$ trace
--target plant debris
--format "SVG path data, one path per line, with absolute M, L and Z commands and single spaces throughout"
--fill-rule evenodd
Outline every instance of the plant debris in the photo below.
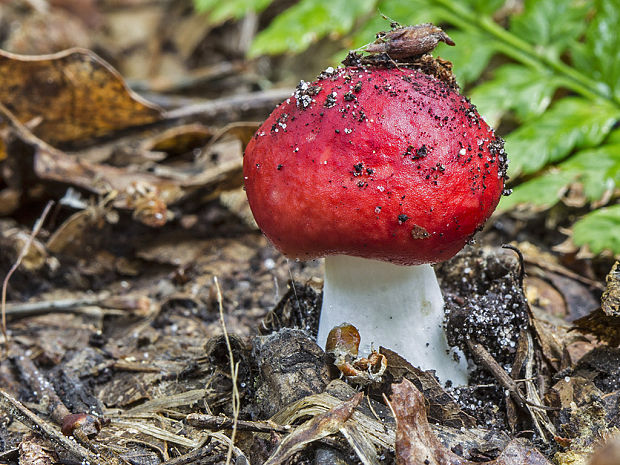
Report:
M 246 203 L 241 169 L 245 144 L 276 103 L 290 96 L 294 89 L 265 89 L 264 61 L 244 61 L 248 34 L 258 26 L 249 18 L 213 25 L 181 3 L 54 0 L 0 3 L 0 44 L 0 96 L 0 266 L 7 296 L 1 310 L 7 326 L 0 348 L 0 463 L 163 464 L 364 464 L 519 465 L 575 464 L 608 465 L 617 463 L 620 416 L 619 264 L 607 256 L 592 257 L 558 246 L 561 235 L 541 226 L 559 212 L 521 211 L 501 214 L 464 252 L 436 267 L 448 311 L 448 335 L 471 365 L 470 386 L 442 386 L 431 371 L 422 371 L 385 346 L 370 354 L 345 353 L 340 367 L 355 368 L 354 377 L 345 377 L 315 341 L 322 299 L 323 263 L 290 261 L 276 251 L 259 232 Z M 404 52 L 417 29 L 395 26 L 362 52 L 348 56 L 349 65 L 372 61 L 387 67 L 412 66 L 456 86 L 450 63 L 427 53 L 432 43 Z M 352 83 L 347 102 L 353 102 L 365 84 Z M 499 246 L 509 242 L 523 255 L 523 260 Z M 431 42 L 446 39 L 431 30 Z M 575 186 L 570 199 L 580 200 Z

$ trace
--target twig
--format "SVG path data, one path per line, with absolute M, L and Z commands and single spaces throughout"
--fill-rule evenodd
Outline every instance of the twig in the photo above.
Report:
M 192 413 L 187 416 L 186 420 L 188 424 L 196 428 L 202 428 L 212 430 L 232 429 L 234 423 L 234 419 L 228 417 L 212 415 Z M 273 422 L 267 422 L 263 421 L 259 422 L 251 421 L 237 420 L 237 430 L 244 431 L 267 433 L 274 433 L 286 434 L 291 432 L 290 427 L 278 425 Z
M 71 413 L 57 394 L 53 386 L 47 379 L 38 369 L 29 357 L 21 355 L 11 358 L 25 384 L 29 387 L 32 393 L 40 402 L 45 398 L 47 401 L 47 411 L 51 418 L 57 425 L 61 425 L 64 418 Z
M 254 110 L 264 110 L 267 106 L 272 108 L 284 99 L 291 96 L 294 91 L 291 89 L 270 89 L 270 90 L 238 95 L 233 96 L 188 106 L 166 112 L 164 121 L 168 121 L 186 118 L 199 118 L 209 120 L 216 118 L 220 118 L 224 115 L 231 112 L 243 113 Z
M 518 258 L 520 268 L 519 269 L 519 273 L 518 277 L 519 287 L 523 290 L 523 286 L 525 274 L 524 257 L 521 251 L 517 247 L 510 244 L 505 244 L 500 247 L 511 250 L 515 252 Z
M 502 387 L 508 390 L 512 398 L 522 407 L 526 405 L 540 409 L 547 410 L 557 410 L 557 408 L 545 406 L 528 401 L 520 392 L 517 384 L 499 364 L 487 350 L 481 344 L 468 338 L 467 343 L 469 348 L 479 362 L 492 374 Z
M 71 312 L 76 310 L 76 307 L 99 305 L 102 301 L 102 297 L 88 297 L 84 298 L 74 298 L 45 301 L 29 302 L 23 303 L 5 304 L 4 312 L 7 317 L 24 317 L 51 312 Z
M 553 436 L 557 435 L 555 427 L 545 411 L 533 410 L 528 402 L 527 407 L 534 423 L 544 441 L 547 442 L 547 436 L 542 430 L 541 423 L 549 433 Z M 525 363 L 525 374 L 526 378 L 533 378 L 534 352 L 534 344 L 533 339 L 529 331 L 525 331 L 525 337 L 527 348 Z M 535 403 L 540 403 L 541 399 L 538 391 L 533 381 L 528 381 L 526 384 L 526 394 L 528 399 L 533 399 L 531 405 L 535 405 Z
M 217 277 L 214 275 L 214 283 L 216 288 L 219 311 L 219 318 L 229 355 L 229 359 L 231 375 L 231 380 L 233 384 L 232 391 L 232 401 L 233 419 L 232 432 L 230 438 L 230 442 L 226 461 L 226 465 L 230 465 L 237 429 L 238 418 L 240 407 L 240 398 L 237 385 L 238 370 L 239 366 L 237 362 L 235 365 L 233 354 L 224 319 L 223 306 L 223 301 L 221 291 Z
M 92 465 L 108 465 L 121 464 L 116 458 L 110 456 L 102 457 L 93 453 L 77 442 L 66 437 L 56 428 L 49 423 L 44 421 L 39 418 L 22 404 L 7 393 L 0 389 L 0 410 L 6 411 L 21 423 L 28 427 L 30 430 L 39 432 L 52 441 L 68 451 L 82 461 L 82 463 L 89 463 Z
M 13 274 L 17 269 L 28 252 L 36 236 L 39 232 L 54 202 L 49 200 L 41 215 L 36 221 L 27 242 L 22 249 L 16 261 L 9 270 L 3 282 L 1 299 L 2 319 L 2 332 L 6 351 L 8 351 L 8 337 L 6 323 L 6 297 L 8 282 Z

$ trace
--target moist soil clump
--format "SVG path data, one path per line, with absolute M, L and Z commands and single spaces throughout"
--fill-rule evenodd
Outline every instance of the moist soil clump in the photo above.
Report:
M 500 428 L 506 427 L 504 388 L 497 385 L 493 374 L 481 364 L 476 363 L 476 356 L 469 347 L 471 342 L 481 344 L 506 373 L 511 373 L 521 333 L 528 331 L 529 321 L 526 301 L 520 282 L 520 266 L 515 253 L 479 248 L 468 247 L 453 259 L 438 265 L 437 270 L 445 300 L 446 320 L 446 332 L 450 346 L 457 346 L 466 356 L 470 364 L 470 386 L 454 389 L 452 393 L 463 410 L 479 420 L 480 426 Z

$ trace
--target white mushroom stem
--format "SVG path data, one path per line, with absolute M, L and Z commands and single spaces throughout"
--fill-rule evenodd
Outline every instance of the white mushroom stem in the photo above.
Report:
M 455 361 L 453 354 L 448 345 L 444 330 L 444 301 L 433 268 L 429 265 L 401 266 L 379 261 L 339 255 L 326 257 L 323 301 L 318 334 L 318 344 L 324 348 L 329 331 L 334 327 L 346 322 L 355 325 L 361 336 L 360 355 L 368 355 L 372 345 L 376 348 L 383 346 L 396 352 L 412 364 L 424 370 L 435 370 L 437 376 L 444 385 L 449 380 L 455 385 L 468 385 L 467 363 L 462 355 L 459 362 Z

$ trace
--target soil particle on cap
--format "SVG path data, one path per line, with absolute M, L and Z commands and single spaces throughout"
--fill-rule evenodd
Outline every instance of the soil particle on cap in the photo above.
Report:
M 417 225 L 414 225 L 411 231 L 411 235 L 413 239 L 425 239 L 429 237 L 430 235 L 426 229 L 421 226 Z
M 332 92 L 328 94 L 324 103 L 324 107 L 329 108 L 330 108 L 334 107 L 337 103 L 336 96 L 337 98 L 337 94 L 336 92 Z
M 423 144 L 420 148 L 416 150 L 416 157 L 413 158 L 421 158 L 425 157 L 428 153 L 428 150 L 425 144 Z
M 306 109 L 314 101 L 313 97 L 317 95 L 321 91 L 322 87 L 317 85 L 314 85 L 303 80 L 301 80 L 293 94 L 296 100 L 296 104 L 298 108 L 302 109 Z
M 401 224 L 405 223 L 410 218 L 405 214 L 399 214 L 398 217 L 398 223 Z
M 488 149 L 490 154 L 489 163 L 499 163 L 498 176 L 502 178 L 506 181 L 508 180 L 507 169 L 508 171 L 508 158 L 506 153 L 504 149 L 504 141 L 501 137 L 496 135 L 495 139 L 488 143 Z M 510 193 L 506 193 L 503 195 L 507 195 Z

